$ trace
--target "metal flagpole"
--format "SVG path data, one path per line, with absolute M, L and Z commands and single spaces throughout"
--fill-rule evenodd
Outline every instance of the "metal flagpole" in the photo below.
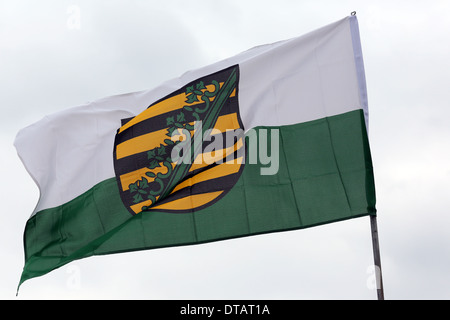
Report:
M 384 300 L 384 293 L 382 277 L 380 252 L 378 236 L 377 219 L 376 215 L 370 215 L 371 230 L 374 260 L 375 268 L 375 275 L 377 292 L 378 300 Z M 356 11 L 352 11 L 350 15 L 354 16 L 356 15 Z
M 378 300 L 384 300 L 384 294 L 382 277 L 381 264 L 380 252 L 378 236 L 377 219 L 376 215 L 370 215 L 371 230 L 372 238 L 373 251 L 374 257 L 376 284 Z

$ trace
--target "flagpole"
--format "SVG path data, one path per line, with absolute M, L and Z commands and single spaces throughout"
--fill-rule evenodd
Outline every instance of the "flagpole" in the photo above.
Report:
M 384 300 L 384 293 L 382 277 L 381 264 L 380 252 L 378 236 L 377 219 L 376 215 L 370 215 L 371 231 L 372 237 L 373 253 L 374 257 L 376 284 L 378 300 Z

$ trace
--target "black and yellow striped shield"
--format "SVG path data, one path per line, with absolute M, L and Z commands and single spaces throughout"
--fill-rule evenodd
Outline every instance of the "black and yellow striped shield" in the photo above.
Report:
M 234 66 L 193 81 L 156 102 L 134 118 L 122 120 L 122 125 L 117 132 L 114 145 L 114 167 L 122 201 L 133 216 L 143 211 L 192 212 L 210 205 L 225 195 L 236 183 L 243 169 L 245 152 L 243 128 L 239 113 L 238 97 L 239 67 Z

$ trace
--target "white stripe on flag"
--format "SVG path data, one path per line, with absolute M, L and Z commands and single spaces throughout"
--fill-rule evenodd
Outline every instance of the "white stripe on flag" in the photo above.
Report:
M 116 130 L 120 127 L 121 119 L 134 116 L 146 109 L 149 105 L 193 80 L 236 64 L 240 65 L 239 100 L 241 117 L 246 130 L 256 126 L 274 126 L 300 123 L 363 108 L 367 111 L 367 101 L 363 73 L 356 17 L 347 17 L 336 22 L 300 37 L 267 45 L 259 46 L 227 59 L 203 68 L 191 71 L 152 90 L 109 97 L 51 115 L 32 125 L 21 130 L 16 137 L 15 145 L 19 155 L 28 171 L 39 187 L 41 194 L 38 204 L 33 214 L 41 210 L 61 205 L 82 194 L 98 183 L 114 176 L 113 159 L 113 147 Z

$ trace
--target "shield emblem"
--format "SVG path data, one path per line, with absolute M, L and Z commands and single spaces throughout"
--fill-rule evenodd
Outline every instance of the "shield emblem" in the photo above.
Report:
M 235 185 L 241 174 L 244 164 L 245 148 L 243 127 L 239 112 L 238 97 L 239 69 L 237 65 L 193 81 L 152 104 L 141 113 L 130 119 L 124 119 L 121 126 L 117 131 L 114 144 L 114 168 L 122 201 L 132 215 L 149 211 L 158 211 L 180 213 L 197 211 L 216 202 L 228 192 Z

